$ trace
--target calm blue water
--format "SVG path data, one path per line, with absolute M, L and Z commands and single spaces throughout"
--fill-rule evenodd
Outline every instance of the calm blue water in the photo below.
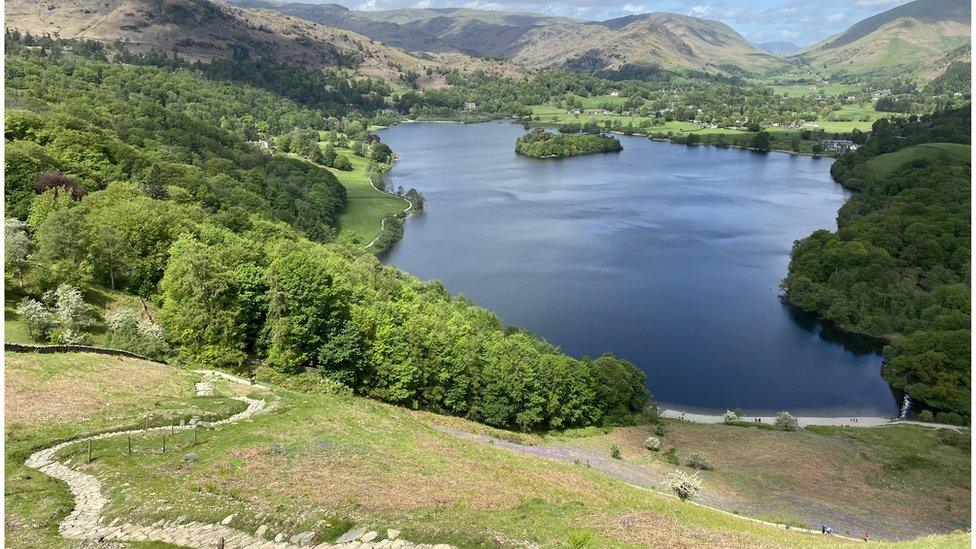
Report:
M 648 386 L 657 401 L 687 409 L 723 409 L 738 406 L 752 413 L 785 409 L 797 412 L 864 415 L 897 413 L 897 401 L 880 374 L 881 359 L 872 346 L 865 348 L 826 333 L 818 323 L 780 302 L 777 286 L 786 274 L 791 244 L 818 228 L 835 228 L 835 213 L 849 195 L 829 177 L 830 160 L 705 147 L 688 147 L 622 136 L 623 153 L 540 161 L 518 156 L 512 151 L 522 126 L 499 122 L 473 125 L 406 124 L 380 132 L 399 157 L 387 184 L 419 189 L 427 199 L 427 212 L 407 220 L 404 239 L 381 259 L 419 277 L 442 279 L 447 287 L 498 313 L 505 322 L 529 329 L 574 356 L 597 355 L 609 351 L 638 365 L 647 374 Z

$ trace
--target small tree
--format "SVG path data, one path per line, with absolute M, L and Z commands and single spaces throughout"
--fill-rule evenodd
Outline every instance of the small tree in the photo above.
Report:
M 727 410 L 723 415 L 723 422 L 728 425 L 732 425 L 738 422 L 740 419 L 739 415 L 735 411 Z
M 661 444 L 659 438 L 652 436 L 647 438 L 645 442 L 645 447 L 649 450 L 657 453 L 660 449 Z
M 708 460 L 706 456 L 700 453 L 696 452 L 690 455 L 686 462 L 688 466 L 697 470 L 709 470 L 713 469 L 712 463 Z
M 615 444 L 611 444 L 610 450 L 610 454 L 613 459 L 621 459 L 621 454 L 620 449 L 618 445 L 614 443 Z
M 929 410 L 925 410 L 918 414 L 918 420 L 922 422 L 928 422 L 930 423 L 934 421 L 934 417 L 933 413 Z
M 676 470 L 667 476 L 664 483 L 666 487 L 670 490 L 682 500 L 687 500 L 694 499 L 701 490 L 702 485 L 697 473 L 689 474 L 680 470 Z
M 27 233 L 27 224 L 19 219 L 11 218 L 5 218 L 5 225 L 4 249 L 5 255 L 5 266 L 8 272 L 15 273 L 22 286 L 23 275 L 28 266 L 28 257 L 30 249 L 30 239 Z
M 162 327 L 149 319 L 141 318 L 133 309 L 115 309 L 106 316 L 107 337 L 106 341 L 109 346 L 130 351 L 154 358 L 161 358 L 168 354 L 169 350 Z
M 92 307 L 84 301 L 81 291 L 67 284 L 62 284 L 48 294 L 48 300 L 53 303 L 52 313 L 57 327 L 52 334 L 52 340 L 57 343 L 70 344 L 86 343 L 90 337 L 82 330 L 94 324 L 94 319 L 92 315 Z
M 782 411 L 777 416 L 774 423 L 775 427 L 779 430 L 786 431 L 796 431 L 798 427 L 798 423 L 795 417 L 786 411 Z
M 20 303 L 16 309 L 17 314 L 23 321 L 28 334 L 34 341 L 47 341 L 51 331 L 56 327 L 53 316 L 44 304 L 32 299 L 25 299 Z
M 46 304 L 32 299 L 26 299 L 17 307 L 17 314 L 24 320 L 29 336 L 38 341 L 50 340 L 56 343 L 67 344 L 87 343 L 89 337 L 83 330 L 94 324 L 91 306 L 85 303 L 80 290 L 69 285 L 63 284 L 44 294 Z
M 352 171 L 353 167 L 350 161 L 343 155 L 337 154 L 333 162 L 332 167 L 339 170 L 344 171 Z

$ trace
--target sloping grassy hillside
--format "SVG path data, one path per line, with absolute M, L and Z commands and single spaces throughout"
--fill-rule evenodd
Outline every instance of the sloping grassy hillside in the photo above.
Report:
M 867 176 L 873 179 L 878 179 L 884 177 L 898 168 L 916 160 L 962 160 L 969 159 L 971 155 L 971 147 L 968 145 L 952 143 L 927 143 L 902 149 L 898 151 L 877 156 L 868 160 L 863 164 Z
M 76 354 L 35 354 L 5 353 L 5 497 L 5 546 L 15 548 L 48 548 L 81 547 L 82 543 L 66 541 L 58 535 L 58 523 L 72 510 L 74 503 L 67 486 L 23 465 L 25 459 L 33 452 L 79 435 L 118 430 L 146 425 L 170 425 L 194 416 L 205 418 L 223 417 L 239 411 L 243 406 L 240 402 L 220 397 L 195 397 L 193 391 L 198 375 L 171 367 L 143 361 L 102 355 Z M 136 442 L 137 453 L 148 449 Z M 153 547 L 149 544 L 132 544 L 137 547 Z
M 363 245 L 367 244 L 379 234 L 382 220 L 386 217 L 403 211 L 410 204 L 404 199 L 395 197 L 377 190 L 372 186 L 367 173 L 368 160 L 353 153 L 351 149 L 339 148 L 335 151 L 349 160 L 353 168 L 351 171 L 331 170 L 346 189 L 346 205 L 339 217 L 340 234 L 349 232 Z
M 83 444 L 68 447 L 59 457 L 100 478 L 110 499 L 107 515 L 145 524 L 186 514 L 191 520 L 218 521 L 234 513 L 233 527 L 252 532 L 264 524 L 270 534 L 315 531 L 317 540 L 328 541 L 354 526 L 401 529 L 406 539 L 454 544 L 463 548 L 529 545 L 591 547 L 673 546 L 690 547 L 805 547 L 856 544 L 840 538 L 806 534 L 757 523 L 625 484 L 585 465 L 525 456 L 504 448 L 458 438 L 428 424 L 430 416 L 356 397 L 300 394 L 278 390 L 258 395 L 273 402 L 274 411 L 211 432 L 193 448 L 199 459 L 185 463 L 180 440 L 168 453 L 142 452 L 133 457 L 125 456 L 124 439 L 101 441 L 94 462 L 86 463 Z M 48 416 L 36 417 L 15 433 L 21 450 L 10 451 L 13 434 L 8 426 L 7 508 L 19 528 L 8 528 L 9 546 L 59 547 L 55 526 L 71 506 L 64 488 L 19 467 L 28 448 L 45 445 L 70 431 L 83 432 L 140 421 L 148 411 L 170 410 L 174 421 L 190 410 L 199 415 L 237 404 L 222 398 L 187 398 L 195 376 L 170 367 L 80 355 L 7 355 L 8 393 L 41 383 L 46 376 L 73 385 L 112 388 L 97 423 L 58 423 L 59 436 L 46 431 Z M 918 542 L 915 546 L 950 547 L 968 545 L 969 535 L 953 535 Z M 19 400 L 8 401 L 8 418 L 26 413 Z M 133 437 L 134 446 L 147 447 L 155 442 Z M 160 377 L 153 382 L 142 370 Z M 41 483 L 35 490 L 28 483 Z

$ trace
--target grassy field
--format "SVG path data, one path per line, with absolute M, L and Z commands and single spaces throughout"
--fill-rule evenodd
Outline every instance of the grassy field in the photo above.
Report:
M 348 232 L 360 243 L 364 245 L 373 240 L 379 232 L 382 218 L 403 211 L 408 205 L 406 200 L 391 196 L 375 189 L 370 182 L 366 170 L 368 160 L 354 154 L 351 149 L 337 148 L 336 152 L 348 158 L 353 167 L 353 171 L 343 171 L 330 168 L 347 191 L 347 200 L 346 207 L 339 219 L 340 233 Z M 324 142 L 319 145 L 325 147 Z
M 145 524 L 186 514 L 191 520 L 218 521 L 233 513 L 232 526 L 252 532 L 264 523 L 272 534 L 314 530 L 318 540 L 329 540 L 355 525 L 380 530 L 399 528 L 407 540 L 451 543 L 463 548 L 531 545 L 589 547 L 671 546 L 690 547 L 808 547 L 851 545 L 840 538 L 806 534 L 756 523 L 618 481 L 586 465 L 526 456 L 504 448 L 458 438 L 430 425 L 431 416 L 355 397 L 307 395 L 278 390 L 261 396 L 274 402 L 272 412 L 210 432 L 194 449 L 200 459 L 189 464 L 180 460 L 186 449 L 125 456 L 123 440 L 103 440 L 92 463 L 85 461 L 83 444 L 68 446 L 59 457 L 100 478 L 110 499 L 107 515 Z M 188 398 L 194 376 L 173 368 L 87 355 L 16 355 L 7 353 L 7 394 L 38 388 L 44 399 L 56 399 L 77 387 L 87 387 L 78 393 L 93 395 L 107 388 L 105 405 L 72 404 L 64 416 L 32 411 L 29 400 L 7 400 L 7 418 L 17 418 L 16 427 L 7 426 L 8 546 L 61 547 L 54 537 L 57 521 L 71 508 L 65 489 L 18 466 L 30 451 L 74 432 L 87 433 L 115 425 L 138 424 L 149 411 L 158 415 L 167 411 L 174 420 L 191 410 L 213 412 L 235 401 Z M 943 536 L 911 545 L 922 547 L 959 547 L 968 545 L 969 535 Z M 588 430 L 580 441 L 600 445 L 600 430 Z M 133 440 L 139 449 L 153 446 L 153 440 Z M 480 428 L 462 420 L 442 418 L 456 425 Z
M 59 536 L 57 526 L 73 507 L 72 496 L 65 485 L 23 466 L 24 460 L 33 452 L 84 433 L 90 434 L 144 425 L 147 420 L 153 425 L 168 425 L 195 415 L 203 417 L 223 417 L 239 410 L 243 406 L 239 402 L 223 398 L 199 398 L 193 396 L 193 384 L 200 376 L 174 368 L 137 360 L 86 354 L 31 354 L 5 353 L 5 543 L 7 547 L 42 548 L 83 547 L 81 542 L 69 542 Z M 129 544 L 139 548 L 164 547 L 159 544 Z M 136 446 L 136 452 L 147 448 Z
M 635 127 L 645 123 L 653 124 L 653 117 L 627 116 L 615 114 L 575 115 L 565 109 L 551 105 L 536 105 L 531 107 L 533 117 L 539 117 L 539 122 L 548 124 L 577 123 L 582 124 L 592 120 L 599 122 L 612 121 L 624 124 L 632 123 Z M 818 126 L 829 133 L 847 133 L 857 129 L 864 131 L 870 130 L 872 123 L 876 120 L 890 114 L 875 112 L 871 106 L 845 105 L 833 114 L 833 118 L 851 118 L 851 120 L 838 120 L 822 119 L 817 121 Z M 749 133 L 741 130 L 725 128 L 704 128 L 700 125 L 681 121 L 671 121 L 661 125 L 654 125 L 639 129 L 640 133 L 664 133 L 671 132 L 678 134 L 694 132 L 703 135 L 715 135 L 738 136 Z M 772 134 L 789 135 L 798 134 L 800 130 L 776 127 L 765 128 Z M 805 129 L 818 129 L 814 125 Z
M 867 176 L 876 179 L 880 179 L 906 163 L 922 159 L 933 160 L 948 157 L 971 159 L 971 149 L 970 145 L 947 143 L 930 143 L 905 148 L 895 152 L 877 156 L 865 162 L 864 166 Z
M 769 86 L 776 94 L 793 97 L 831 96 L 836 96 L 852 94 L 861 91 L 861 87 L 854 84 L 849 84 L 832 82 L 825 85 L 817 82 L 812 83 L 794 84 L 774 84 Z

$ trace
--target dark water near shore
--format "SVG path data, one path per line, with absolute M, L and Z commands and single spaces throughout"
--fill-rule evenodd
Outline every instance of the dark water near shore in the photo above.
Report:
M 640 366 L 657 401 L 685 409 L 723 410 L 737 405 L 752 413 L 781 410 L 838 415 L 897 414 L 898 403 L 880 373 L 881 359 L 874 344 L 849 340 L 780 301 L 778 285 L 786 273 L 792 242 L 819 228 L 835 228 L 835 213 L 849 195 L 829 177 L 830 160 L 705 147 L 688 147 L 621 136 L 624 152 L 554 160 L 532 160 L 513 153 L 514 140 L 524 132 L 519 125 L 498 122 L 472 125 L 406 124 L 380 132 L 399 157 L 387 185 L 418 188 L 427 199 L 427 212 L 408 219 L 403 240 L 381 259 L 420 277 L 442 279 L 447 287 L 498 313 L 504 322 L 529 329 L 576 357 L 609 351 Z

